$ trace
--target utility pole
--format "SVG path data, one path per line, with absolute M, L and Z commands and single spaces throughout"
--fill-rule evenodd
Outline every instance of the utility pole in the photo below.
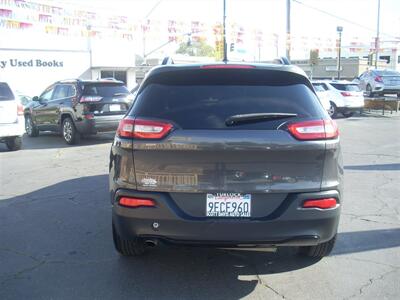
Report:
M 341 40 L 343 28 L 342 26 L 337 26 L 337 31 L 339 35 L 338 44 L 338 49 L 337 66 L 337 79 L 340 80 L 341 64 Z
M 226 33 L 226 0 L 223 0 L 223 61 L 226 63 L 228 61 L 227 56 L 227 50 Z
M 286 57 L 290 60 L 291 39 L 291 31 L 290 27 L 291 27 L 290 21 L 291 17 L 290 18 L 291 12 L 291 0 L 286 0 Z
M 377 23 L 377 32 L 375 42 L 375 68 L 376 70 L 378 66 L 379 52 L 379 44 L 380 26 L 380 0 L 378 0 L 378 6 Z

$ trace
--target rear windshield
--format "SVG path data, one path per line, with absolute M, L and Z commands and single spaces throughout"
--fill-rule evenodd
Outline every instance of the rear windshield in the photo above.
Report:
M 322 92 L 327 90 L 327 87 L 322 83 L 312 83 L 313 87 L 314 87 L 315 91 Z
M 337 89 L 343 91 L 361 91 L 358 85 L 354 84 L 343 84 L 331 83 L 332 86 Z
M 127 88 L 122 84 L 117 83 L 115 84 L 106 83 L 108 84 L 102 83 L 92 83 L 88 84 L 85 84 L 83 90 L 83 95 L 88 96 L 93 96 L 110 97 L 115 96 L 121 94 L 129 94 L 129 92 Z
M 14 100 L 14 96 L 12 92 L 7 83 L 1 83 L 0 81 L 0 101 L 3 100 Z
M 375 74 L 379 76 L 400 76 L 400 73 L 395 71 L 387 70 L 380 70 L 382 71 L 377 70 L 373 72 L 375 73 Z
M 306 85 L 302 84 L 281 85 L 277 86 L 271 85 L 258 85 L 218 84 L 176 84 L 172 84 L 150 83 L 139 94 L 131 114 L 138 117 L 144 118 L 159 119 L 171 121 L 183 129 L 263 129 L 274 128 L 287 120 L 276 120 L 229 127 L 225 124 L 226 119 L 234 115 L 256 113 L 294 113 L 301 117 L 307 118 L 318 117 L 322 116 L 320 105 L 316 96 Z

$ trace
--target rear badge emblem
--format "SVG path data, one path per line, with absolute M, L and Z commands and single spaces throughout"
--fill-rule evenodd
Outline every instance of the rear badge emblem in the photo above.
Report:
M 152 178 L 143 178 L 141 181 L 142 185 L 145 186 L 157 186 L 157 180 Z

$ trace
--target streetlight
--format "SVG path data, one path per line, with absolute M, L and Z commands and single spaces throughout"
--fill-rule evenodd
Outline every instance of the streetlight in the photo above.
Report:
M 343 28 L 342 26 L 337 26 L 337 28 L 336 29 L 339 35 L 338 44 L 338 49 L 337 66 L 337 79 L 340 80 L 341 61 L 341 39 Z

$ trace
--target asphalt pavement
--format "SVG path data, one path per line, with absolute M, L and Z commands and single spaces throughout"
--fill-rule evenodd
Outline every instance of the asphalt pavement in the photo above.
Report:
M 112 242 L 110 205 L 108 191 L 108 159 L 112 135 L 101 135 L 85 140 L 78 146 L 66 146 L 59 135 L 45 133 L 36 138 L 23 137 L 23 150 L 16 152 L 7 152 L 5 146 L 0 145 L 0 299 L 247 299 L 400 299 L 400 114 L 381 116 L 377 114 L 366 114 L 346 119 L 338 119 L 341 136 L 345 170 L 345 196 L 337 243 L 332 254 L 321 260 L 299 257 L 293 248 L 280 248 L 275 252 L 222 250 L 218 249 L 161 246 L 153 249 L 146 256 L 138 258 L 123 258 L 115 252 Z

